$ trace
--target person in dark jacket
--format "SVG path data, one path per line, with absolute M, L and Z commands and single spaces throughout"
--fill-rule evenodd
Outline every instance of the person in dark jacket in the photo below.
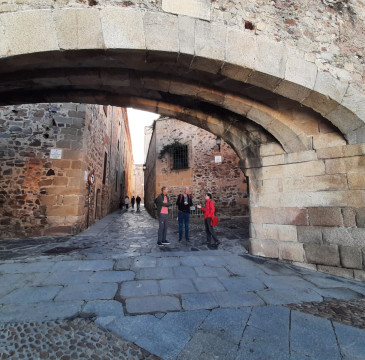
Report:
M 134 208 L 135 200 L 136 200 L 133 194 L 133 197 L 131 199 L 131 204 L 133 210 Z
M 211 244 L 211 238 L 213 238 L 214 242 L 215 242 L 213 246 L 216 247 L 220 244 L 219 240 L 218 240 L 213 227 L 211 225 L 211 221 L 213 217 L 215 212 L 215 208 L 211 193 L 207 193 L 205 197 L 206 203 L 205 202 L 205 207 L 201 207 L 201 205 L 198 205 L 198 208 L 201 208 L 204 213 L 204 216 L 205 228 L 207 236 L 207 241 L 206 243 L 209 247 Z
M 141 197 L 138 195 L 137 194 L 136 201 L 137 207 L 137 211 L 141 211 L 140 210 Z
M 166 240 L 167 229 L 168 225 L 168 209 L 171 205 L 169 198 L 167 195 L 169 189 L 165 186 L 163 186 L 161 190 L 161 194 L 157 197 L 155 201 L 157 208 L 157 213 L 159 221 L 158 240 L 157 244 L 160 246 L 163 246 L 171 243 Z
M 179 241 L 183 240 L 182 239 L 183 229 L 183 225 L 185 222 L 185 238 L 188 243 L 189 241 L 189 225 L 190 211 L 190 207 L 193 206 L 192 199 L 192 197 L 189 193 L 189 187 L 185 187 L 184 193 L 180 194 L 179 195 L 177 199 L 176 204 L 178 207 L 178 211 L 179 233 Z

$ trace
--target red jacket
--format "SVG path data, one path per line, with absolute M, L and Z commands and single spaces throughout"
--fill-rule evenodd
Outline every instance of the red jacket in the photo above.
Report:
M 214 202 L 212 200 L 208 199 L 207 201 L 206 199 L 206 206 L 201 208 L 201 209 L 204 213 L 204 218 L 212 218 L 214 215 L 215 209 Z

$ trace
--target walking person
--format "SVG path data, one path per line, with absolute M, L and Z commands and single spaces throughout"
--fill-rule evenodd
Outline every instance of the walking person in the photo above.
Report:
M 196 206 L 199 208 L 204 212 L 204 216 L 205 228 L 207 236 L 207 240 L 206 243 L 209 247 L 211 245 L 216 248 L 217 248 L 220 243 L 215 233 L 214 229 L 211 225 L 211 221 L 213 217 L 215 212 L 215 208 L 211 193 L 207 193 L 205 197 L 205 208 L 200 205 Z M 215 244 L 211 244 L 211 238 L 213 238 Z
M 124 200 L 125 206 L 127 211 L 129 207 L 129 197 L 127 196 L 126 195 Z
M 134 208 L 135 200 L 136 200 L 134 196 L 134 194 L 131 200 L 131 205 L 133 210 Z
M 123 196 L 120 196 L 119 203 L 119 209 L 122 209 L 124 206 L 124 201 Z
M 183 231 L 183 226 L 185 223 L 185 238 L 188 243 L 189 241 L 189 225 L 190 211 L 190 207 L 193 206 L 192 200 L 192 196 L 189 193 L 189 187 L 185 187 L 184 193 L 180 194 L 179 195 L 177 199 L 176 204 L 178 207 L 178 211 L 179 233 L 179 241 L 183 240 L 182 239 Z
M 158 242 L 156 243 L 160 246 L 163 246 L 171 243 L 166 240 L 166 239 L 168 224 L 168 209 L 171 205 L 168 195 L 168 188 L 164 185 L 161 190 L 161 194 L 155 199 L 155 202 L 157 206 L 157 213 L 159 221 L 158 238 Z
M 137 212 L 140 211 L 141 196 L 140 198 L 138 194 L 137 196 L 136 201 L 137 208 Z

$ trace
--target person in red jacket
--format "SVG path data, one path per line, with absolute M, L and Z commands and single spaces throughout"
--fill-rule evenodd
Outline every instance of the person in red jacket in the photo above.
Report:
M 205 202 L 205 207 L 201 207 L 201 205 L 198 205 L 198 209 L 199 207 L 204 212 L 204 216 L 205 228 L 207 236 L 207 245 L 211 245 L 211 238 L 213 237 L 214 242 L 215 242 L 213 246 L 217 248 L 220 243 L 216 236 L 215 232 L 212 226 L 211 225 L 211 221 L 213 217 L 215 212 L 215 208 L 214 203 L 212 200 L 212 195 L 208 192 L 205 197 L 206 203 Z

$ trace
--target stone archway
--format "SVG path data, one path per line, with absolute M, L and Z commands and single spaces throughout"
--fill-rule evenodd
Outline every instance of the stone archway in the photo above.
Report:
M 204 128 L 224 138 L 240 156 L 243 170 L 251 179 L 251 253 L 303 263 L 310 263 L 322 270 L 360 278 L 365 276 L 361 249 L 364 245 L 363 207 L 365 203 L 364 174 L 365 98 L 358 83 L 338 79 L 329 72 L 320 69 L 288 43 L 280 43 L 263 36 L 255 36 L 247 31 L 212 21 L 205 21 L 192 17 L 167 13 L 161 9 L 147 10 L 103 6 L 93 7 L 46 9 L 10 12 L 0 15 L 2 30 L 0 52 L 0 105 L 39 102 L 76 102 L 132 106 L 174 116 Z

